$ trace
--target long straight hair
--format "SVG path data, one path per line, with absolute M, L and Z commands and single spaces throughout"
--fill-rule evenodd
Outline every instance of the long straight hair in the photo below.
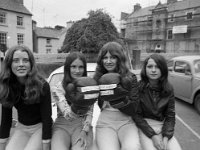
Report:
M 115 68 L 115 72 L 121 74 L 119 75 L 124 76 L 130 74 L 130 71 L 127 64 L 127 59 L 123 51 L 123 48 L 119 43 L 115 42 L 108 42 L 101 48 L 97 59 L 97 66 L 94 78 L 98 81 L 98 79 L 104 74 L 109 72 L 105 69 L 105 68 L 103 64 L 103 59 L 104 57 L 107 53 L 108 51 L 113 57 L 114 55 L 117 59 L 117 68 Z
M 71 77 L 71 73 L 70 68 L 71 64 L 77 59 L 79 59 L 83 62 L 84 68 L 83 76 L 87 76 L 87 71 L 86 67 L 87 69 L 86 59 L 84 55 L 85 54 L 83 54 L 79 52 L 73 52 L 69 54 L 66 58 L 64 66 L 64 77 L 62 81 L 62 84 L 65 91 L 67 91 L 66 88 L 68 84 L 73 82 L 74 79 Z M 67 95 L 67 92 L 66 93 Z
M 10 107 L 11 107 L 15 104 L 18 99 L 15 97 L 12 92 L 20 92 L 19 89 L 20 84 L 17 79 L 17 77 L 12 71 L 11 67 L 13 60 L 13 56 L 16 51 L 19 50 L 23 52 L 26 52 L 28 55 L 31 67 L 31 69 L 28 73 L 26 77 L 25 85 L 25 89 L 24 94 L 25 95 L 24 100 L 26 104 L 38 103 L 41 100 L 39 99 L 41 92 L 42 94 L 42 88 L 44 80 L 38 73 L 37 66 L 36 68 L 35 60 L 33 54 L 28 47 L 27 47 L 23 45 L 16 45 L 18 46 L 14 46 L 7 51 L 5 58 L 3 62 L 2 70 L 0 73 L 0 102 L 4 105 Z M 11 88 L 12 87 L 17 91 L 12 91 Z M 14 96 L 9 97 L 9 95 L 13 95 Z M 17 93 L 17 94 L 21 95 L 18 93 Z
M 163 95 L 164 94 L 169 93 L 171 91 L 172 87 L 168 81 L 168 69 L 167 64 L 165 59 L 162 55 L 158 54 L 154 53 L 156 54 L 153 54 L 149 56 L 144 60 L 143 65 L 141 71 L 141 83 L 142 81 L 141 89 L 139 90 L 143 90 L 143 89 L 147 84 L 148 86 L 149 81 L 149 77 L 148 79 L 146 72 L 146 67 L 148 63 L 149 59 L 153 59 L 157 65 L 157 67 L 160 69 L 161 73 L 161 77 L 157 80 L 159 80 L 158 85 L 160 87 L 161 87 Z

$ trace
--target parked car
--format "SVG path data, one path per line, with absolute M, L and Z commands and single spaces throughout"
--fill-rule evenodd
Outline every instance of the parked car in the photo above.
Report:
M 169 60 L 168 63 L 169 76 L 169 80 L 173 87 L 175 96 L 176 97 L 191 104 L 194 104 L 194 106 L 199 114 L 200 114 L 200 55 L 197 55 L 193 56 L 181 56 L 175 57 Z

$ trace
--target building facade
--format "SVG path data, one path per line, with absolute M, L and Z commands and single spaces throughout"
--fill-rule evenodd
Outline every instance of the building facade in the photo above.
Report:
M 33 49 L 33 45 L 32 31 L 32 15 L 28 10 L 23 4 L 23 0 L 0 0 L 0 45 L 2 49 L 7 49 L 15 45 L 18 45 L 23 44 L 27 46 L 32 50 Z
M 163 4 L 159 2 L 156 6 L 152 6 L 144 8 L 141 8 L 140 4 L 134 5 L 134 9 L 131 14 L 121 13 L 121 34 L 123 38 L 128 39 L 132 41 L 133 45 L 129 44 L 129 47 L 136 47 L 143 52 L 155 52 L 155 51 L 159 52 L 176 53 L 187 52 L 196 53 L 200 52 L 200 0 L 183 0 L 179 1 L 175 0 L 167 0 L 167 3 Z
M 74 22 L 70 21 L 71 22 L 67 22 L 66 27 L 61 27 L 63 26 L 57 27 L 55 25 L 55 28 L 50 27 L 46 27 L 40 28 L 42 27 L 37 27 L 36 23 L 37 22 L 33 21 L 33 47 L 35 53 L 44 54 L 51 53 L 56 54 L 54 53 L 59 53 L 59 51 L 60 51 L 68 29 L 72 26 Z

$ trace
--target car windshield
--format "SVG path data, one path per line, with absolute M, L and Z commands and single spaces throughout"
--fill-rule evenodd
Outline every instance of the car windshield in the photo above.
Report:
M 54 86 L 61 81 L 62 81 L 64 74 L 62 73 L 56 73 L 58 74 L 54 74 L 49 82 L 50 86 L 53 87 Z
M 199 75 L 200 71 L 200 60 L 195 60 L 194 63 L 194 69 L 195 73 L 198 73 Z

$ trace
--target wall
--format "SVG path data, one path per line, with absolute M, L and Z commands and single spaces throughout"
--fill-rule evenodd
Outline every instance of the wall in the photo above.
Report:
M 17 33 L 25 34 L 24 35 L 24 45 L 28 46 L 31 50 L 33 49 L 32 38 L 32 20 L 31 16 L 18 13 L 15 13 L 6 11 L 7 13 L 7 24 L 5 25 L 1 25 L 1 31 L 6 32 L 7 34 L 7 44 L 8 48 L 13 47 L 11 46 L 17 45 Z M 17 15 L 22 16 L 24 19 L 24 26 L 22 27 L 18 27 L 17 24 Z

